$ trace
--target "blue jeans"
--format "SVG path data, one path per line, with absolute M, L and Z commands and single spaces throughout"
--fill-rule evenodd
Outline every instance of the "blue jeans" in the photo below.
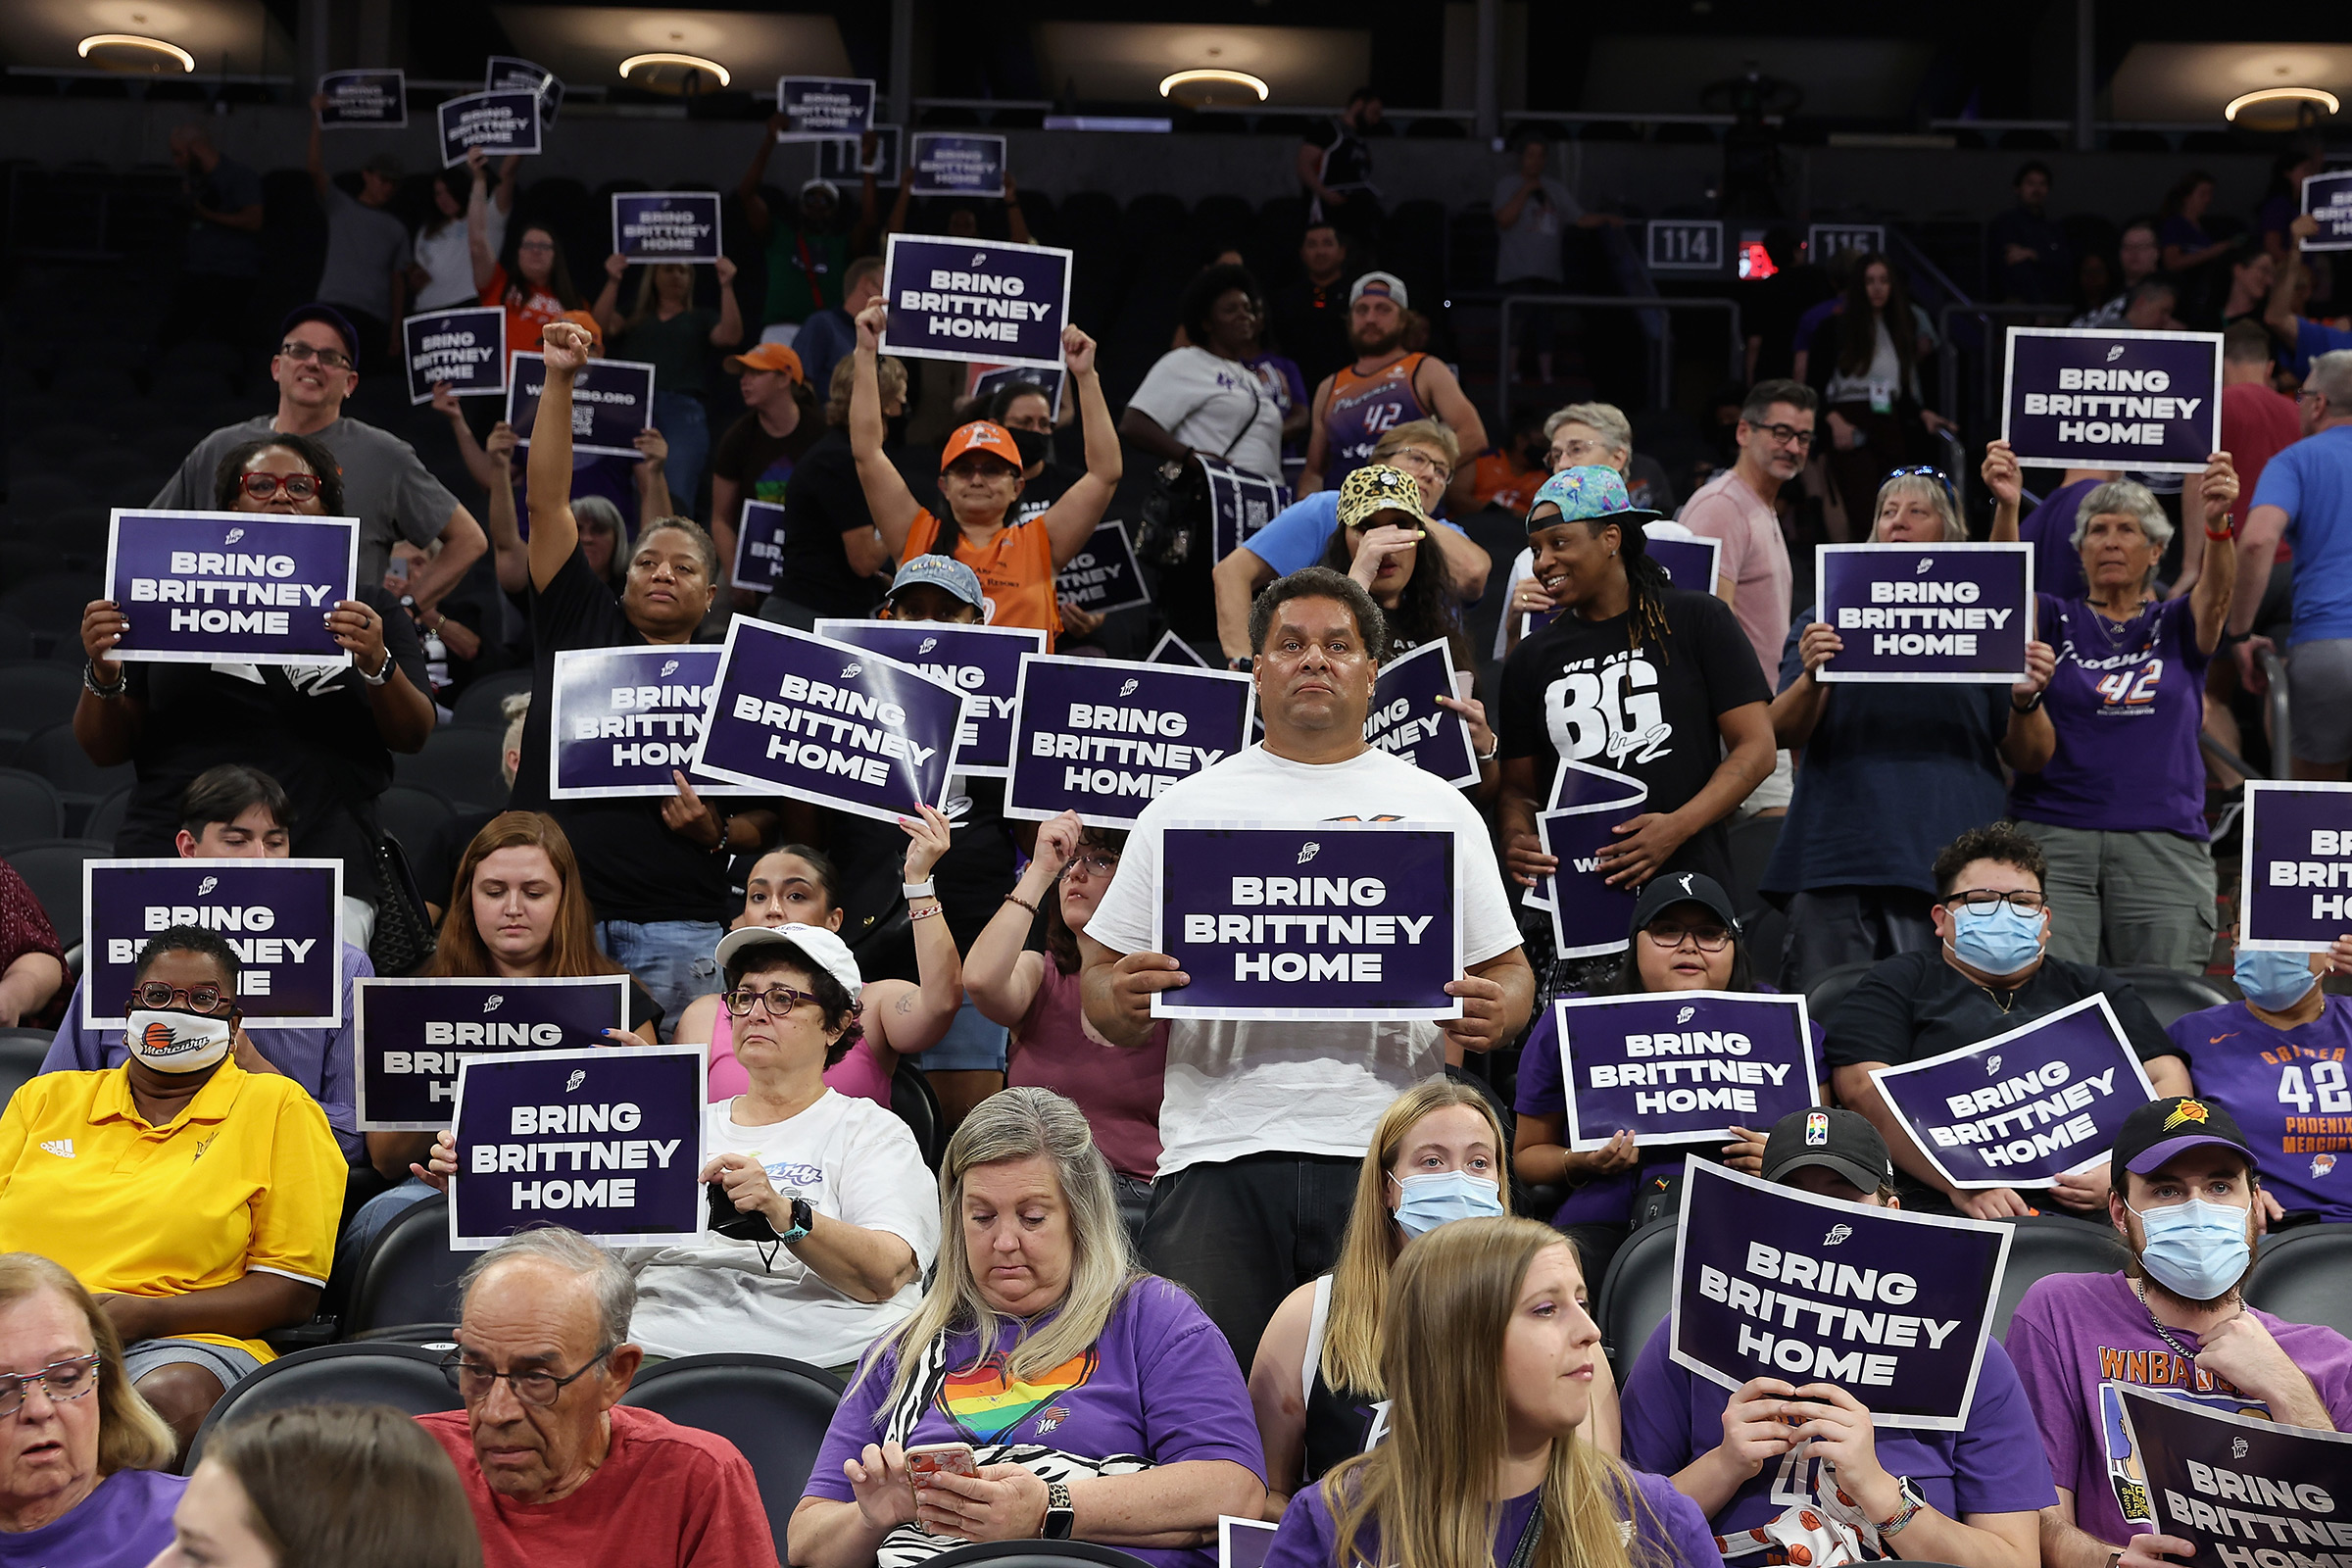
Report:
M 719 922 L 674 921 L 644 923 L 611 920 L 597 923 L 597 938 L 606 954 L 628 970 L 665 1011 L 660 1029 L 661 1040 L 669 1043 L 684 1009 L 694 999 L 718 990 L 718 971 L 712 952 L 725 930 Z
M 700 398 L 687 393 L 656 391 L 653 401 L 653 423 L 669 444 L 664 472 L 676 513 L 698 516 L 697 496 L 707 465 L 711 444 L 706 406 Z

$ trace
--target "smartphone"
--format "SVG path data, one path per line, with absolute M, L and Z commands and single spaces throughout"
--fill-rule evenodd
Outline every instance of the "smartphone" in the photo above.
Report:
M 920 1487 L 929 1476 L 942 1472 L 952 1473 L 974 1479 L 978 1479 L 978 1464 L 972 1447 L 968 1444 L 951 1443 L 920 1446 L 908 1448 L 906 1455 L 912 1481 Z

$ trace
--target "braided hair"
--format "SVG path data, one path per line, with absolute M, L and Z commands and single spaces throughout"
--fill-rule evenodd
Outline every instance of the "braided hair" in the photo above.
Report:
M 1580 520 L 1596 536 L 1602 528 L 1613 523 L 1620 527 L 1623 542 L 1620 552 L 1628 583 L 1630 619 L 1628 629 L 1629 647 L 1639 649 L 1646 640 L 1655 645 L 1660 664 L 1671 662 L 1670 634 L 1662 596 L 1673 585 L 1665 567 L 1645 551 L 1645 539 L 1640 521 L 1603 515 Z

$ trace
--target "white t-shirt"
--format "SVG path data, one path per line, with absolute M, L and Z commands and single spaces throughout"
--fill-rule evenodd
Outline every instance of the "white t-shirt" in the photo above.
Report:
M 1404 1090 L 1444 1068 L 1441 1028 L 1433 1022 L 1299 1022 L 1173 1020 L 1169 1025 L 1158 1173 L 1268 1152 L 1360 1157 L 1383 1111 Z M 1369 820 L 1384 816 L 1449 823 L 1458 831 L 1466 964 L 1476 965 L 1521 946 L 1486 824 L 1459 791 L 1389 753 L 1370 749 L 1346 762 L 1320 765 L 1290 761 L 1253 746 L 1169 788 L 1141 812 L 1112 882 L 1087 926 L 1087 936 L 1119 954 L 1151 950 L 1157 840 L 1168 820 L 1266 818 L 1270 811 L 1321 820 Z
M 413 313 L 479 304 L 479 292 L 474 283 L 467 225 L 463 214 L 445 222 L 436 235 L 419 230 L 414 241 L 414 261 L 429 278 L 416 295 Z M 494 255 L 502 249 L 509 216 L 492 200 L 486 204 L 488 245 Z
M 1252 369 L 1196 345 L 1168 352 L 1157 361 L 1131 399 L 1128 407 L 1142 412 L 1182 444 L 1212 455 L 1221 454 L 1235 466 L 1279 482 L 1283 476 L 1280 452 L 1281 411 Z
M 779 1244 L 737 1241 L 708 1233 L 694 1244 L 628 1252 L 640 1291 L 631 1337 L 654 1354 L 676 1356 L 724 1350 L 752 1350 L 783 1355 L 823 1367 L 845 1365 L 911 1313 L 922 1297 L 919 1278 L 880 1303 L 860 1302 L 827 1283 Z M 909 1130 L 895 1114 L 871 1102 L 828 1090 L 808 1108 L 781 1123 L 748 1127 L 731 1121 L 732 1099 L 708 1106 L 705 1140 L 710 1156 L 737 1152 L 760 1159 L 779 1192 L 799 1195 L 831 1219 L 899 1236 L 913 1250 L 919 1275 L 936 1259 L 941 1211 L 937 1186 Z

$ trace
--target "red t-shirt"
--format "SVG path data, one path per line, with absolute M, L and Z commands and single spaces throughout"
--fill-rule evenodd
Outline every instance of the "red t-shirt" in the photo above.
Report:
M 606 1460 L 579 1490 L 556 1502 L 521 1506 L 491 1493 L 475 1457 L 465 1411 L 433 1413 L 416 1419 L 451 1455 L 469 1499 L 480 1532 L 485 1568 L 543 1568 L 552 1564 L 611 1564 L 636 1568 L 777 1568 L 778 1555 L 751 1468 L 741 1453 L 725 1440 L 633 1406 L 611 1409 L 612 1444 Z
M 509 353 L 541 352 L 541 328 L 563 318 L 566 307 L 553 292 L 525 281 L 511 282 L 503 266 L 496 268 L 478 296 L 482 306 L 503 307 L 507 315 L 507 346 Z
M 2225 386 L 2221 401 L 2222 449 L 2230 453 L 2240 484 L 2240 523 L 2245 510 L 2249 510 L 2263 469 L 2278 453 L 2301 438 L 2298 413 L 2294 401 L 2265 385 L 2251 381 Z M 2282 537 L 2275 560 L 2281 562 L 2291 559 L 2291 550 Z

